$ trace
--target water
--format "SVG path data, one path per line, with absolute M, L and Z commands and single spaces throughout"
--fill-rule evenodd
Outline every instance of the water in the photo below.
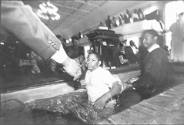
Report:
M 30 110 L 22 106 L 20 105 L 22 104 L 17 105 L 16 103 L 16 106 L 12 108 L 11 106 L 11 109 L 7 103 L 7 106 L 9 107 L 2 108 L 1 114 L 0 117 L 0 125 L 85 125 L 83 122 L 77 119 L 71 115 L 62 116 L 61 114 L 57 113 L 50 112 L 42 110 Z M 15 106 L 15 103 L 14 104 Z
M 34 113 L 32 112 L 20 112 L 16 113 L 14 112 L 10 114 L 6 114 L 6 116 L 1 116 L 0 119 L 0 124 L 3 125 L 83 125 L 85 124 L 75 118 L 71 115 L 72 116 L 65 116 L 65 118 L 57 114 L 50 113 L 43 111 L 34 111 Z
M 56 113 L 47 111 L 46 110 L 34 109 L 30 110 L 29 108 L 25 107 L 25 104 L 15 99 L 14 100 L 10 100 L 3 103 L 2 104 L 2 113 L 0 117 L 0 125 L 84 125 L 86 124 L 76 118 L 71 114 L 65 115 L 64 116 L 60 113 Z M 140 102 L 140 97 L 135 92 L 127 91 L 128 92 L 124 91 L 126 92 L 121 97 L 119 101 L 120 101 L 120 108 L 117 108 L 116 113 L 120 112 L 120 111 L 124 110 L 132 105 L 136 104 L 136 103 Z M 67 96 L 66 98 L 68 99 L 69 97 Z M 77 95 L 76 92 L 75 95 Z M 64 102 L 66 101 L 61 101 Z

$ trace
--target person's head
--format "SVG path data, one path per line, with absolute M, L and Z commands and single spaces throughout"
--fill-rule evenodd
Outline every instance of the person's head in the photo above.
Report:
M 124 46 L 128 45 L 127 44 L 127 40 L 123 40 L 122 42 L 121 40 L 121 44 Z
M 88 70 L 91 70 L 92 71 L 100 66 L 101 63 L 99 54 L 93 51 L 92 51 L 90 52 L 89 53 L 89 54 L 87 58 L 87 62 L 86 62 Z
M 145 30 L 142 34 L 143 44 L 146 48 L 150 48 L 153 44 L 157 43 L 158 39 L 158 35 L 159 36 L 157 32 L 154 30 Z
M 135 46 L 134 42 L 131 40 L 130 42 L 130 46 Z

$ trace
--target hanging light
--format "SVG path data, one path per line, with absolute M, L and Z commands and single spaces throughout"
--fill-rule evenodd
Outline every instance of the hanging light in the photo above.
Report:
M 2 46 L 6 44 L 2 41 L 1 43 L 0 41 L 0 45 L 2 45 Z
M 60 15 L 58 13 L 58 8 L 56 6 L 49 2 L 45 2 L 47 3 L 41 3 L 39 6 L 39 10 L 38 8 L 37 14 L 39 17 L 47 20 L 51 19 L 52 20 L 59 20 L 60 19 Z

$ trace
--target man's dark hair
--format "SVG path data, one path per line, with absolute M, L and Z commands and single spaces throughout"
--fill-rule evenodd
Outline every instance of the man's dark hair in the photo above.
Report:
M 130 46 L 135 46 L 135 44 L 131 39 L 130 44 Z
M 90 50 L 89 52 L 89 56 L 90 54 L 94 54 L 100 62 L 101 58 L 100 55 L 96 52 L 92 50 Z
M 153 35 L 153 37 L 156 37 L 154 36 L 159 37 L 159 33 L 158 35 L 157 31 L 153 30 L 146 30 L 144 31 L 143 31 L 142 35 L 143 37 L 146 33 L 150 33 L 149 34 Z

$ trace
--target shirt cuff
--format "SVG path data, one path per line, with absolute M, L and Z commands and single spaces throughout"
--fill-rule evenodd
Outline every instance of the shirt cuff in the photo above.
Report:
M 64 49 L 63 50 L 63 46 L 61 44 L 59 51 L 54 52 L 56 53 L 50 58 L 53 60 L 57 62 L 58 63 L 62 64 L 67 58 L 68 57 Z

